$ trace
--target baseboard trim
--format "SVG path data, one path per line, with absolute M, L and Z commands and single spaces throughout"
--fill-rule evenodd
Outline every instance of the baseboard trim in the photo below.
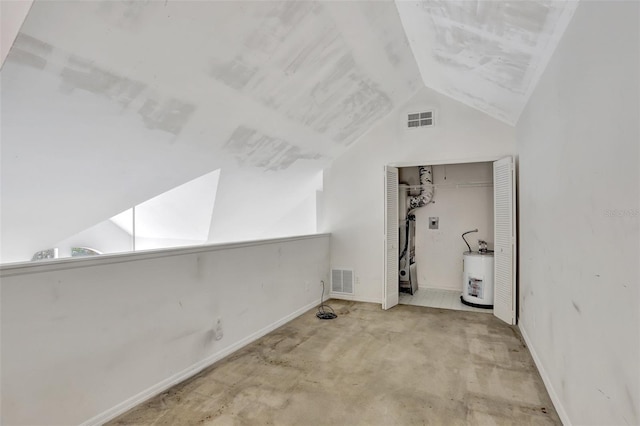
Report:
M 418 289 L 429 290 L 439 290 L 454 291 L 458 291 L 462 292 L 463 291 L 459 288 L 447 288 L 428 286 L 420 286 L 419 284 Z
M 337 293 L 330 292 L 329 294 L 329 298 L 331 299 L 348 300 L 354 300 L 355 296 L 351 294 Z
M 517 326 L 519 328 L 520 332 L 523 337 L 540 375 L 547 390 L 554 406 L 564 426 L 571 426 L 572 424 L 565 409 L 564 408 L 556 391 L 552 384 L 549 376 L 544 368 L 538 355 L 532 343 L 523 326 L 522 319 Z
M 381 300 L 368 298 L 357 297 L 354 295 L 345 294 L 339 293 L 330 293 L 330 299 L 346 300 L 360 302 L 382 304 Z
M 279 327 L 314 308 L 318 305 L 318 302 L 312 302 L 275 322 L 257 331 L 226 348 L 219 351 L 166 379 L 142 392 L 90 419 L 82 423 L 81 426 L 99 426 L 113 419 L 149 399 L 163 392 L 173 386 L 191 377 L 220 360 L 236 351 L 260 338 Z

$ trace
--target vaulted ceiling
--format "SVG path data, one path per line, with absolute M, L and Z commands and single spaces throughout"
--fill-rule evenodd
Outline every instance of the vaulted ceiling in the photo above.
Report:
M 512 125 L 516 122 L 577 6 L 577 0 L 505 1 L 467 1 L 430 0 L 426 1 L 396 1 L 397 8 L 421 73 L 424 84 L 429 87 Z
M 2 244 L 33 252 L 194 178 L 221 168 L 214 218 L 221 240 L 232 238 L 228 229 L 250 222 L 261 228 L 278 221 L 317 187 L 317 174 L 370 128 L 426 86 L 510 124 L 514 124 L 575 8 L 575 2 L 549 1 L 488 2 L 484 1 L 372 2 L 213 1 L 209 2 L 158 1 L 92 2 L 35 1 L 2 68 Z M 256 217 L 241 207 L 271 199 L 279 200 Z

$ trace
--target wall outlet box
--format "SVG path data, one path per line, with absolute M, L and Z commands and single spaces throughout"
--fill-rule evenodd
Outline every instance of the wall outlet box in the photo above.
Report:
M 438 229 L 439 225 L 439 217 L 429 217 L 429 229 Z

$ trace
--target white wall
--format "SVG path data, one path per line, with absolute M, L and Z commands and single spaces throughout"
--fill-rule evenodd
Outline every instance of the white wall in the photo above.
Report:
M 313 234 L 317 231 L 317 194 L 314 192 L 286 214 L 277 222 L 262 232 L 265 238 L 270 237 Z
M 69 259 L 56 262 L 5 266 L 1 268 L 1 299 L 2 425 L 69 425 L 84 422 L 99 424 L 179 381 L 316 305 L 320 296 L 320 279 L 328 283 L 329 235 L 314 236 L 134 254 L 104 256 L 88 259 Z M 224 337 L 220 341 L 214 338 L 217 319 L 222 319 Z
M 71 247 L 89 247 L 97 250 L 103 253 L 112 253 L 127 252 L 132 250 L 132 236 L 108 219 L 86 230 L 76 234 L 68 238 L 53 245 L 59 249 L 59 257 L 71 257 Z
M 71 247 L 89 247 L 97 250 L 105 254 L 129 252 L 133 250 L 133 240 L 131 235 L 121 227 L 110 220 L 106 220 L 88 229 L 55 244 L 51 247 L 57 247 L 59 250 L 59 258 L 71 257 Z M 173 238 L 151 237 L 143 237 L 137 236 L 135 240 L 135 247 L 136 251 L 176 247 L 203 245 L 207 240 L 194 240 Z M 186 227 L 189 223 L 185 224 L 178 224 L 167 232 L 173 231 L 181 226 Z M 300 233 L 297 235 L 302 235 L 306 233 Z
M 382 120 L 332 164 L 331 168 L 325 171 L 324 196 L 325 217 L 324 222 L 332 234 L 331 263 L 334 268 L 353 268 L 356 276 L 355 289 L 355 300 L 382 302 L 383 262 L 384 205 L 383 170 L 385 165 L 393 164 L 401 166 L 447 162 L 454 163 L 469 159 L 486 160 L 514 153 L 514 128 L 426 88 L 420 91 L 406 104 Z M 436 126 L 432 128 L 406 129 L 406 113 L 432 108 L 436 109 Z
M 258 170 L 222 170 L 219 187 L 217 192 L 215 209 L 212 216 L 209 237 L 209 241 L 217 243 L 296 235 L 306 229 L 303 233 L 316 232 L 307 225 L 314 226 L 316 219 L 315 210 L 307 207 L 303 215 L 293 216 L 294 211 L 299 210 L 301 204 L 312 202 L 317 190 L 322 188 L 322 175 L 319 171 L 303 179 L 304 170 L 309 166 L 304 162 L 298 162 L 287 169 L 274 174 Z M 291 220 L 282 222 L 287 215 Z
M 560 415 L 566 424 L 585 425 L 640 425 L 640 389 L 639 242 L 639 172 L 639 54 L 640 2 L 580 2 L 573 19 L 517 126 L 517 145 L 520 167 L 520 325 Z
M 433 180 L 436 187 L 433 203 L 415 210 L 416 220 L 416 263 L 419 286 L 423 287 L 462 290 L 462 252 L 469 250 L 461 237 L 461 233 L 478 228 L 478 233 L 467 234 L 467 239 L 473 251 L 478 249 L 477 241 L 481 239 L 489 242 L 489 247 L 493 249 L 493 186 L 467 186 L 455 187 L 459 184 L 464 185 L 474 182 L 493 182 L 493 164 L 489 162 L 478 163 L 443 165 L 433 167 Z M 439 230 L 429 229 L 429 220 L 431 216 L 439 217 Z
M 136 251 L 158 249 L 174 247 L 195 246 L 201 245 L 206 243 L 206 241 L 198 240 L 170 239 L 172 238 L 152 238 L 136 237 Z

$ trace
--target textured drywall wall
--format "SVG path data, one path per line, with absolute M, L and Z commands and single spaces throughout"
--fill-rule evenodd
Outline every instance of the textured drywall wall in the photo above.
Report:
M 566 424 L 583 425 L 613 425 L 640 424 L 640 274 L 638 267 L 640 236 L 639 116 L 640 6 L 639 2 L 581 2 L 567 31 L 521 118 L 517 127 L 517 151 L 519 156 L 520 278 L 520 327 L 528 340 L 558 411 Z
M 92 424 L 101 424 L 116 414 L 180 381 L 224 355 L 269 331 L 274 326 L 310 308 L 320 300 L 321 280 L 328 282 L 329 254 L 329 235 L 321 235 L 282 241 L 269 241 L 232 248 L 200 248 L 191 253 L 171 252 L 69 260 L 64 264 L 42 264 L 2 269 L 1 299 L 2 425 L 64 425 L 79 424 L 93 419 Z M 217 319 L 221 319 L 222 335 L 217 334 Z
M 333 162 L 331 168 L 325 171 L 323 202 L 324 206 L 324 226 L 332 232 L 331 262 L 333 268 L 353 268 L 356 276 L 354 299 L 378 302 L 382 300 L 383 267 L 384 201 L 385 194 L 383 180 L 385 165 L 405 166 L 441 162 L 455 163 L 470 160 L 487 160 L 513 154 L 515 133 L 513 127 L 429 89 L 424 88 L 415 96 L 375 126 L 342 156 Z M 430 128 L 407 129 L 408 112 L 421 111 L 435 109 L 435 126 Z

